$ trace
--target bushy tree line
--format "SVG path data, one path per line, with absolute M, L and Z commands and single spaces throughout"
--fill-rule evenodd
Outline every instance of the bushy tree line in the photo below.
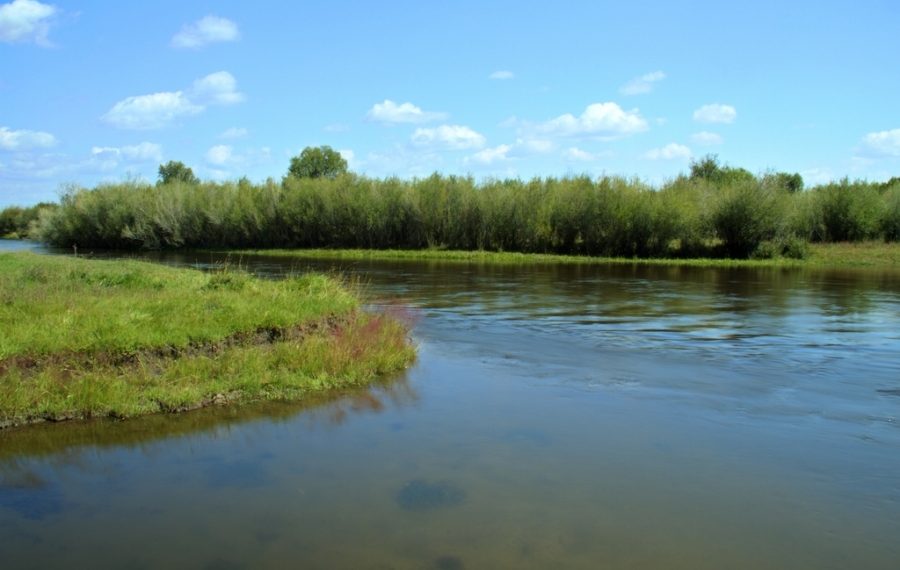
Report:
M 473 249 L 620 256 L 803 256 L 804 242 L 877 239 L 900 240 L 900 180 L 888 184 L 842 181 L 805 190 L 800 176 L 783 173 L 755 176 L 745 170 L 720 166 L 714 157 L 693 163 L 691 172 L 655 189 L 636 179 L 577 177 L 476 181 L 470 177 L 434 175 L 420 180 L 374 179 L 347 173 L 309 177 L 287 175 L 284 180 L 255 184 L 246 181 L 215 183 L 180 179 L 154 185 L 131 182 L 70 191 L 62 197 L 59 209 L 44 211 L 38 224 L 40 238 L 54 245 L 88 248 L 275 247 L 423 248 Z
M 33 232 L 35 226 L 40 215 L 41 211 L 53 209 L 58 206 L 53 203 L 40 203 L 30 207 L 21 207 L 13 206 L 0 210 L 0 237 L 25 238 L 29 237 Z

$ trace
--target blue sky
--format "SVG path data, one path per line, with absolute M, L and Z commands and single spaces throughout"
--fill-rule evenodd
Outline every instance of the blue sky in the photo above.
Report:
M 161 161 L 182 160 L 204 179 L 281 178 L 289 162 L 304 146 L 327 144 L 344 153 L 354 171 L 374 176 L 425 176 L 435 171 L 487 177 L 617 173 L 658 183 L 687 169 L 691 158 L 714 152 L 724 162 L 754 171 L 799 171 L 810 184 L 845 176 L 880 180 L 900 175 L 900 3 L 890 0 L 843 2 L 755 2 L 737 6 L 724 2 L 344 2 L 91 2 L 0 0 L 0 206 L 56 199 L 61 187 L 140 178 L 153 181 Z

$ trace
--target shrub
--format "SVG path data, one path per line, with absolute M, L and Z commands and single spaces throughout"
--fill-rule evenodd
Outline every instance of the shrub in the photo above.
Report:
M 780 218 L 776 193 L 755 182 L 743 182 L 721 189 L 714 202 L 711 213 L 711 224 L 717 236 L 722 240 L 725 251 L 730 257 L 745 258 L 755 251 L 761 242 L 774 238 L 779 227 Z
M 880 232 L 879 223 L 881 219 L 883 204 L 877 189 L 872 185 L 860 182 L 850 183 L 846 178 L 841 181 L 816 188 L 811 206 L 811 233 L 810 238 L 814 241 L 855 241 L 876 238 Z

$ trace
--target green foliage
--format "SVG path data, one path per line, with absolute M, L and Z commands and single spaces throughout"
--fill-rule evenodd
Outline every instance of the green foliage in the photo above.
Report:
M 199 184 L 199 180 L 194 174 L 191 168 L 187 166 L 182 162 L 178 161 L 171 161 L 160 165 L 158 171 L 158 184 L 163 185 L 176 183 L 195 184 Z
M 888 181 L 877 185 L 880 191 L 884 191 L 888 190 L 892 188 L 900 188 L 900 177 L 891 177 Z
M 723 241 L 723 245 L 729 256 L 739 258 L 747 257 L 756 250 L 763 241 L 775 238 L 780 222 L 777 195 L 771 190 L 757 183 L 744 182 L 724 189 L 717 195 L 711 214 L 711 223 L 717 236 Z
M 49 211 L 55 209 L 58 205 L 51 203 L 38 203 L 37 205 L 26 208 L 14 206 L 0 210 L 0 237 L 7 236 L 17 238 L 27 238 L 31 236 L 35 226 L 43 211 Z
M 724 186 L 741 183 L 752 182 L 756 180 L 752 173 L 746 170 L 746 169 L 720 165 L 717 155 L 709 154 L 691 162 L 690 167 L 690 179 L 696 181 L 704 181 L 719 186 Z
M 884 203 L 885 205 L 880 222 L 880 229 L 883 234 L 884 241 L 900 241 L 900 184 L 895 184 L 886 191 L 884 197 Z
M 802 191 L 804 187 L 804 182 L 802 176 L 798 173 L 777 172 L 764 175 L 762 179 L 762 183 L 773 188 L 786 191 L 792 193 Z
M 786 259 L 799 260 L 806 259 L 809 255 L 809 246 L 807 242 L 794 236 L 789 236 L 760 242 L 749 257 L 756 260 L 784 258 Z
M 798 233 L 813 241 L 833 242 L 838 241 L 857 241 L 877 238 L 882 230 L 882 213 L 885 207 L 884 198 L 874 185 L 862 182 L 854 182 L 844 179 L 838 182 L 818 187 L 805 205 L 804 213 Z
M 340 153 L 326 145 L 317 147 L 305 147 L 300 155 L 291 159 L 287 177 L 304 178 L 334 178 L 349 171 L 347 162 Z
M 197 247 L 238 248 L 347 248 L 410 249 L 429 248 L 628 257 L 673 257 L 750 256 L 762 242 L 791 238 L 818 241 L 897 239 L 900 214 L 900 186 L 884 190 L 878 184 L 844 181 L 803 191 L 793 191 L 794 175 L 768 174 L 758 180 L 742 169 L 721 168 L 714 158 L 706 160 L 714 179 L 681 176 L 657 189 L 636 180 L 607 176 L 596 179 L 585 177 L 490 180 L 478 183 L 471 177 L 433 175 L 422 179 L 372 179 L 352 174 L 318 178 L 287 176 L 280 185 L 272 180 L 256 185 L 245 179 L 236 182 L 150 185 L 136 182 L 99 186 L 92 190 L 72 188 L 62 197 L 59 209 L 43 211 L 35 227 L 39 238 L 61 247 L 137 249 Z

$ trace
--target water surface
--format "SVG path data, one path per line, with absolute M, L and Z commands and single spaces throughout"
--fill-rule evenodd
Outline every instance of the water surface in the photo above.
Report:
M 900 548 L 900 277 L 895 272 L 705 269 L 616 266 L 499 266 L 403 262 L 313 262 L 244 256 L 239 263 L 269 277 L 316 268 L 362 275 L 376 307 L 413 316 L 420 358 L 411 370 L 374 387 L 326 401 L 228 408 L 127 421 L 44 426 L 0 433 L 0 566 L 42 568 L 53 566 L 229 568 L 290 567 L 404 568 L 897 568 Z M 211 255 L 162 256 L 167 263 L 209 266 L 222 260 Z

